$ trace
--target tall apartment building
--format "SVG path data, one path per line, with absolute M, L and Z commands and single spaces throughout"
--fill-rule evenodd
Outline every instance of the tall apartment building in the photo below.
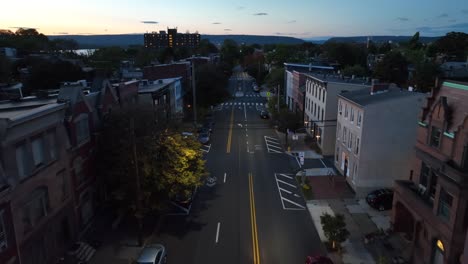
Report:
M 167 28 L 167 33 L 164 31 L 148 33 L 144 33 L 144 46 L 147 48 L 152 48 L 161 49 L 169 47 L 173 48 L 177 47 L 196 48 L 199 46 L 200 40 L 200 34 L 196 33 L 178 33 L 176 28 L 171 29 Z
M 363 89 L 356 91 L 341 93 L 338 97 L 338 109 L 336 135 L 335 166 L 345 177 L 347 181 L 359 197 L 365 196 L 368 192 L 377 188 L 392 187 L 394 180 L 399 179 L 408 171 L 409 167 L 408 161 L 416 135 L 417 114 L 423 102 L 424 94 L 409 91 L 385 84 L 373 84 L 370 89 Z
M 460 263 L 467 263 L 468 245 L 464 248 L 468 225 L 468 83 L 463 83 L 452 81 L 445 81 L 434 88 L 423 107 L 417 121 L 417 138 L 412 152 L 411 167 L 401 175 L 406 176 L 406 180 L 399 180 L 395 182 L 395 191 L 393 203 L 392 222 L 395 231 L 406 233 L 411 241 L 413 263 L 455 264 Z

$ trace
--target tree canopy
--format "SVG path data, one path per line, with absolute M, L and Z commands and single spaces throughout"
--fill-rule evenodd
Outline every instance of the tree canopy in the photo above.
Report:
M 204 107 L 208 107 L 212 105 L 216 105 L 224 100 L 229 97 L 229 93 L 226 88 L 228 81 L 227 77 L 224 73 L 222 68 L 212 64 L 204 64 L 196 67 L 196 79 L 197 101 L 197 105 Z
M 343 214 L 337 214 L 333 216 L 327 213 L 325 213 L 319 217 L 323 228 L 324 234 L 332 245 L 333 250 L 348 238 L 350 234 L 346 227 L 345 219 Z
M 382 61 L 381 61 L 376 65 L 374 73 L 374 77 L 375 77 L 382 81 L 395 83 L 400 86 L 406 84 L 408 77 L 408 63 L 405 57 L 398 51 L 393 51 L 386 54 Z
M 143 214 L 150 211 L 164 209 L 168 201 L 178 195 L 188 195 L 200 184 L 206 175 L 205 162 L 202 158 L 201 146 L 195 139 L 190 137 L 184 138 L 178 133 L 165 127 L 161 127 L 155 122 L 151 106 L 134 106 L 113 111 L 103 124 L 102 135 L 99 140 L 98 167 L 99 173 L 104 176 L 105 184 L 111 196 L 112 201 L 117 208 Z M 136 212 L 137 187 L 136 182 L 136 167 L 138 171 L 141 185 L 140 195 L 143 207 L 141 212 Z M 137 161 L 136 165 L 133 153 L 133 138 L 132 133 L 134 133 Z M 131 125 L 132 119 L 134 123 L 134 131 Z

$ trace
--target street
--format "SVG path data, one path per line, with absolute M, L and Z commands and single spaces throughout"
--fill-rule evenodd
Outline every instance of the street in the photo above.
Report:
M 215 123 L 209 148 L 204 148 L 207 159 L 207 168 L 211 177 L 216 177 L 216 184 L 204 185 L 199 190 L 188 215 L 167 216 L 153 242 L 165 244 L 168 252 L 168 263 L 228 263 L 281 264 L 304 263 L 306 256 L 325 253 L 316 229 L 307 210 L 299 187 L 296 183 L 293 176 L 297 163 L 293 158 L 284 153 L 276 134 L 269 124 L 269 120 L 260 119 L 260 109 L 264 108 L 266 99 L 253 92 L 251 87 L 252 79 L 245 74 L 236 72 L 229 82 L 229 90 L 234 95 L 232 99 L 216 107 L 214 111 Z

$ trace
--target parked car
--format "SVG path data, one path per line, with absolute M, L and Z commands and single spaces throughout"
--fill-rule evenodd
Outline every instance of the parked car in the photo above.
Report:
M 208 144 L 210 140 L 210 133 L 208 132 L 202 132 L 200 133 L 199 133 L 198 137 L 198 141 L 203 144 Z
M 144 247 L 138 258 L 137 263 L 138 264 L 162 264 L 167 262 L 167 253 L 164 246 L 160 244 L 152 244 Z
M 209 120 L 205 120 L 205 123 L 203 124 L 203 128 L 207 128 L 210 132 L 212 132 L 214 127 L 214 122 Z
M 393 192 L 391 189 L 385 188 L 383 189 L 379 189 L 372 192 L 367 195 L 366 200 L 369 205 L 374 208 L 380 211 L 388 210 L 392 208 L 393 196 Z
M 333 261 L 329 258 L 325 256 L 308 256 L 306 259 L 306 264 L 333 264 Z
M 266 111 L 262 110 L 260 113 L 260 117 L 263 119 L 268 119 L 269 117 L 269 113 Z

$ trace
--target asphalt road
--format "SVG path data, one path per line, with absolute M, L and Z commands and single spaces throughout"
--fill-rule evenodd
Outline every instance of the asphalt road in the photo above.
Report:
M 166 244 L 168 252 L 168 263 L 206 263 L 210 264 L 221 263 L 234 264 L 253 263 L 284 264 L 303 263 L 307 255 L 323 254 L 324 250 L 310 216 L 306 210 L 304 201 L 292 175 L 296 161 L 284 153 L 277 141 L 277 137 L 267 120 L 262 120 L 259 115 L 259 111 L 266 100 L 251 90 L 251 79 L 241 73 L 237 73 L 230 81 L 229 90 L 238 96 L 215 108 L 215 125 L 207 158 L 207 167 L 211 177 L 216 177 L 216 184 L 212 187 L 206 186 L 200 187 L 188 216 L 167 216 L 154 242 Z

